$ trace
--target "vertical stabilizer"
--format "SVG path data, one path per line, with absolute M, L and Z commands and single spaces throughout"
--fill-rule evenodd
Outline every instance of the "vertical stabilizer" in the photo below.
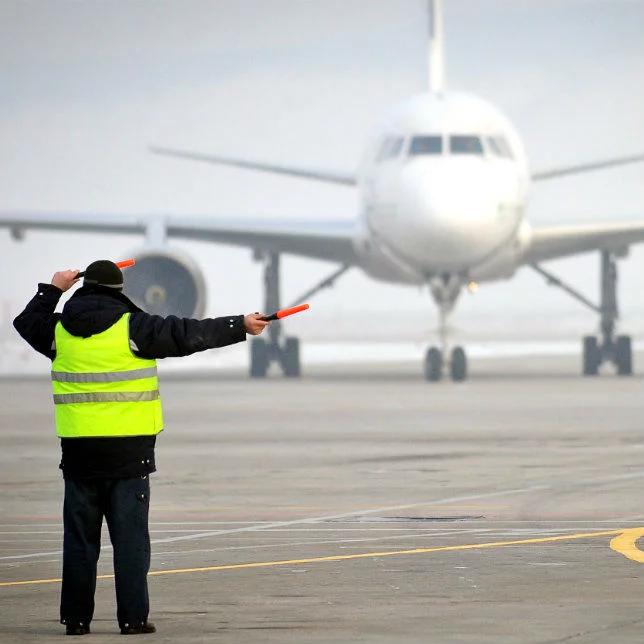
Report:
M 428 0 L 429 8 L 428 14 L 429 24 L 428 59 L 429 85 L 430 91 L 438 93 L 444 91 L 445 79 L 443 41 L 443 25 L 442 0 Z

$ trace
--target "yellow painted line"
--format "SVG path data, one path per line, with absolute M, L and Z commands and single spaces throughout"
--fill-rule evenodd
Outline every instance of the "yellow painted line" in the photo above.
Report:
M 258 568 L 265 568 L 289 565 L 353 560 L 358 559 L 401 555 L 424 554 L 437 552 L 458 551 L 495 548 L 500 547 L 566 541 L 624 534 L 635 531 L 644 534 L 644 528 L 636 528 L 584 533 L 518 540 L 447 546 L 390 551 L 375 552 L 297 559 L 257 562 L 188 568 L 161 570 L 149 572 L 149 576 L 157 576 L 175 574 Z M 59 578 L 0 582 L 0 587 L 60 583 L 63 580 Z M 96 579 L 112 579 L 114 574 L 98 575 Z
M 0 586 L 17 586 L 39 584 L 44 584 L 57 583 L 62 582 L 62 578 L 54 578 L 50 579 L 28 580 L 23 581 L 3 582 L 0 583 Z
M 640 563 L 644 563 L 644 552 L 637 547 L 637 540 L 644 537 L 644 528 L 639 527 L 625 530 L 618 536 L 612 539 L 609 546 L 615 551 L 632 560 Z

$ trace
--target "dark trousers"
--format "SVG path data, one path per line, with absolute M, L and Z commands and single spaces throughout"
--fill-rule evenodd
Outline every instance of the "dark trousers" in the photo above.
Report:
M 64 519 L 63 576 L 61 603 L 61 623 L 77 622 L 90 623 L 93 616 L 97 569 L 97 562 L 99 558 L 102 520 L 105 515 L 113 548 L 118 621 L 120 625 L 141 623 L 147 619 L 149 611 L 147 579 L 150 563 L 150 543 L 148 527 L 149 499 L 149 479 L 147 476 L 127 479 L 65 480 Z

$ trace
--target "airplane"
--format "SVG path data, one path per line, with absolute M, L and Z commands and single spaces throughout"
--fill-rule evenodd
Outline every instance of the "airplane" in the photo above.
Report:
M 583 337 L 583 375 L 597 375 L 602 363 L 613 363 L 619 375 L 629 375 L 633 372 L 631 337 L 617 334 L 617 260 L 626 255 L 630 245 L 644 241 L 644 222 L 633 221 L 532 227 L 525 214 L 530 183 L 644 161 L 644 153 L 530 172 L 521 138 L 508 119 L 491 103 L 470 94 L 448 90 L 445 84 L 442 0 L 428 0 L 428 90 L 393 107 L 366 146 L 360 170 L 355 174 L 276 164 L 158 146 L 151 147 L 151 152 L 176 158 L 223 165 L 357 188 L 360 195 L 360 215 L 353 221 L 251 221 L 172 215 L 116 215 L 22 212 L 0 212 L 0 227 L 9 228 L 14 239 L 21 240 L 27 229 L 61 230 L 145 234 L 145 247 L 135 254 L 138 269 L 124 273 L 127 294 L 150 313 L 200 317 L 205 309 L 205 281 L 201 271 L 186 253 L 168 244 L 169 239 L 198 240 L 253 248 L 255 259 L 264 263 L 265 311 L 280 309 L 280 258 L 283 253 L 335 263 L 334 272 L 295 300 L 296 304 L 333 285 L 350 268 L 357 267 L 374 280 L 427 287 L 439 311 L 439 343 L 427 349 L 422 367 L 426 381 L 435 382 L 447 375 L 457 382 L 468 378 L 466 350 L 453 342 L 449 318 L 463 289 L 475 290 L 479 283 L 511 278 L 520 267 L 528 266 L 600 315 L 600 334 Z M 271 364 L 277 363 L 286 377 L 298 377 L 301 372 L 299 338 L 282 336 L 280 325 L 271 325 L 268 339 L 256 338 L 250 343 L 250 377 L 265 378 Z M 601 283 L 599 304 L 594 303 L 542 266 L 542 262 L 596 250 L 600 256 Z

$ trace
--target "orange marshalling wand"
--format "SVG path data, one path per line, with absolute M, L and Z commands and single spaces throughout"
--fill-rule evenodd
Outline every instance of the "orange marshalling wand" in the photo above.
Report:
M 129 260 L 124 260 L 116 263 L 117 266 L 121 269 L 130 267 L 135 265 L 137 260 L 133 259 L 127 259 Z M 76 278 L 78 279 L 84 276 L 86 271 L 82 271 L 77 274 Z
M 124 260 L 116 263 L 117 266 L 122 269 L 124 268 L 128 268 L 133 266 L 137 263 L 135 259 L 127 259 L 129 260 Z
M 297 306 L 281 310 L 276 312 L 271 315 L 261 318 L 266 321 L 271 321 L 280 319 L 300 312 L 309 309 L 309 304 L 302 304 Z

